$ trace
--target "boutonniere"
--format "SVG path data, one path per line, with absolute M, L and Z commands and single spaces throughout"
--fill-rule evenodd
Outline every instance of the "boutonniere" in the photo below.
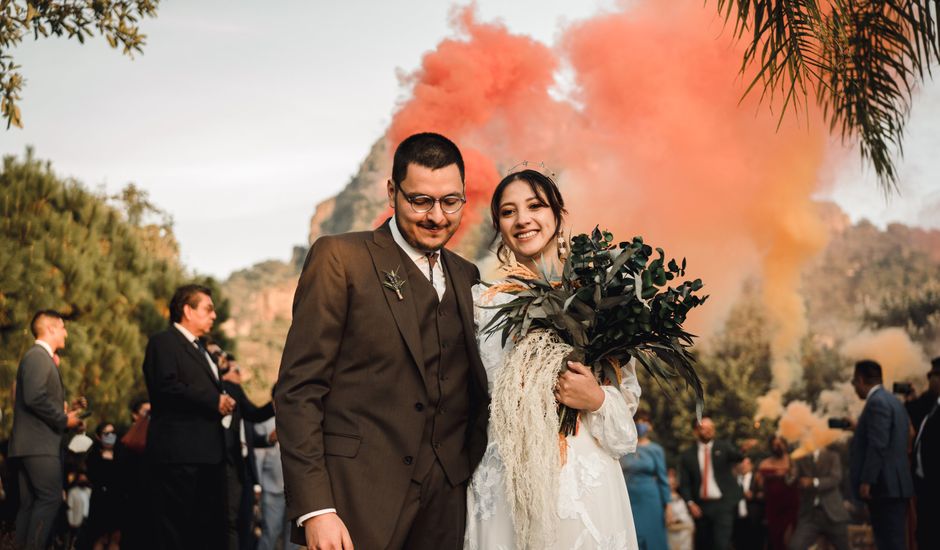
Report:
M 384 275 L 383 286 L 394 291 L 399 301 L 403 300 L 403 296 L 401 290 L 404 285 L 407 282 L 398 275 L 398 269 L 395 270 L 381 271 Z

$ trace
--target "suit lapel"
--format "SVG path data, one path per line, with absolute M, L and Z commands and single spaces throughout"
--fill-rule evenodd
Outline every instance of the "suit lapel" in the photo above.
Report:
M 186 351 L 202 368 L 202 369 L 216 387 L 222 388 L 220 381 L 216 378 L 207 362 L 208 360 L 205 356 L 193 343 L 188 341 L 184 335 L 174 327 L 170 329 L 175 333 L 180 344 Z
M 372 243 L 367 241 L 367 247 L 372 258 L 378 282 L 392 315 L 423 380 L 426 384 L 420 334 L 414 302 L 410 295 L 414 284 L 409 279 L 403 262 L 409 260 L 403 257 L 400 249 L 394 241 L 387 223 L 375 231 Z M 394 272 L 407 283 L 401 289 L 403 299 L 399 300 L 395 292 L 384 286 L 386 275 Z
M 469 353 L 474 374 L 481 387 L 485 389 L 487 385 L 486 373 L 479 355 L 479 351 L 475 333 L 476 329 L 473 319 L 473 301 L 471 292 L 472 282 L 468 280 L 463 271 L 458 265 L 458 257 L 447 249 L 443 249 L 444 266 L 451 283 L 451 287 L 455 294 L 461 321 L 463 325 L 466 347 Z

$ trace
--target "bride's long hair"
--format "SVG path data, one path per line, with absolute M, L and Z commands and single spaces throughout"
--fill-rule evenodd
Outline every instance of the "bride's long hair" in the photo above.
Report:
M 513 172 L 501 180 L 494 190 L 490 206 L 491 221 L 494 233 L 490 246 L 499 241 L 496 251 L 497 258 L 504 264 L 510 263 L 511 252 L 501 238 L 499 223 L 499 207 L 506 188 L 515 181 L 523 181 L 529 185 L 535 195 L 541 199 L 552 211 L 556 224 L 556 238 L 562 234 L 564 217 L 567 213 L 564 204 L 564 200 L 554 180 L 550 177 L 536 170 L 529 169 Z

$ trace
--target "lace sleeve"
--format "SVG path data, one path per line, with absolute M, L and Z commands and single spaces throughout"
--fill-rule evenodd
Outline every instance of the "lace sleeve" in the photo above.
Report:
M 636 373 L 635 360 L 631 359 L 629 363 L 621 368 L 622 380 L 620 386 L 602 386 L 606 398 L 598 411 L 581 414 L 582 422 L 603 449 L 615 458 L 635 452 L 638 439 L 633 417 L 638 407 L 641 392 Z
M 511 296 L 504 294 L 488 295 L 486 291 L 488 287 L 482 284 L 472 286 L 472 291 L 474 306 L 474 328 L 482 362 L 487 373 L 488 383 L 488 389 L 491 395 L 496 372 L 502 364 L 502 359 L 506 352 L 501 343 L 500 334 L 486 335 L 481 332 L 495 314 L 495 310 L 489 308 L 489 306 L 501 304 L 511 299 Z

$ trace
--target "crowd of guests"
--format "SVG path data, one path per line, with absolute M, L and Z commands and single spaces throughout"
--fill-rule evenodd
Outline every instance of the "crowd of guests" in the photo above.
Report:
M 739 446 L 716 438 L 716 426 L 709 416 L 694 422 L 695 442 L 675 458 L 676 468 L 669 468 L 663 448 L 652 440 L 650 414 L 642 409 L 634 416 L 639 437 L 637 452 L 620 459 L 630 496 L 640 548 L 651 550 L 735 549 L 804 550 L 813 547 L 843 550 L 863 544 L 868 536 L 863 528 L 854 543 L 850 545 L 849 524 L 870 524 L 873 547 L 892 550 L 940 548 L 940 525 L 935 520 L 940 514 L 940 428 L 940 356 L 932 361 L 926 392 L 916 397 L 908 387 L 899 396 L 883 387 L 881 366 L 871 360 L 857 362 L 851 381 L 856 393 L 866 403 L 858 419 L 846 419 L 846 428 L 854 431 L 848 446 L 841 444 L 808 450 L 800 457 L 781 436 L 773 436 L 762 454 L 752 439 Z
M 81 398 L 66 402 L 60 374 L 59 350 L 65 348 L 68 334 L 62 315 L 49 309 L 36 313 L 30 326 L 37 342 L 23 356 L 16 378 L 13 431 L 3 461 L 0 514 L 15 515 L 15 535 L 18 548 L 179 548 L 236 550 L 290 548 L 291 522 L 285 516 L 284 483 L 272 402 L 258 407 L 246 396 L 237 359 L 207 337 L 216 318 L 210 289 L 196 285 L 179 287 L 170 303 L 170 327 L 149 339 L 143 367 L 148 394 L 129 403 L 129 425 L 117 420 L 99 422 L 90 437 L 84 434 L 87 403 Z M 717 426 L 708 416 L 694 422 L 695 442 L 670 461 L 653 436 L 650 414 L 641 409 L 634 416 L 639 439 L 636 452 L 621 459 L 640 547 L 650 550 L 806 549 L 823 540 L 838 550 L 849 549 L 849 523 L 870 523 L 875 546 L 880 549 L 940 548 L 937 517 L 940 486 L 940 358 L 935 358 L 928 374 L 928 388 L 919 398 L 907 391 L 903 400 L 883 387 L 881 367 L 871 360 L 856 363 L 851 384 L 865 405 L 861 415 L 848 423 L 853 432 L 849 447 L 817 448 L 797 458 L 784 438 L 773 436 L 760 458 L 755 440 L 738 445 L 717 438 Z
M 30 325 L 36 342 L 23 356 L 17 373 L 13 427 L 3 466 L 3 510 L 14 524 L 16 547 L 29 549 L 62 548 L 93 549 L 217 549 L 238 550 L 290 548 L 288 523 L 284 515 L 284 489 L 272 402 L 257 407 L 242 389 L 242 373 L 236 358 L 208 337 L 216 317 L 211 290 L 197 284 L 178 288 L 170 303 L 170 327 L 150 338 L 142 367 L 148 395 L 130 402 L 130 419 L 103 420 L 86 436 L 87 403 L 81 398 L 66 404 L 58 352 L 65 348 L 68 334 L 62 315 L 49 309 L 36 313 Z

